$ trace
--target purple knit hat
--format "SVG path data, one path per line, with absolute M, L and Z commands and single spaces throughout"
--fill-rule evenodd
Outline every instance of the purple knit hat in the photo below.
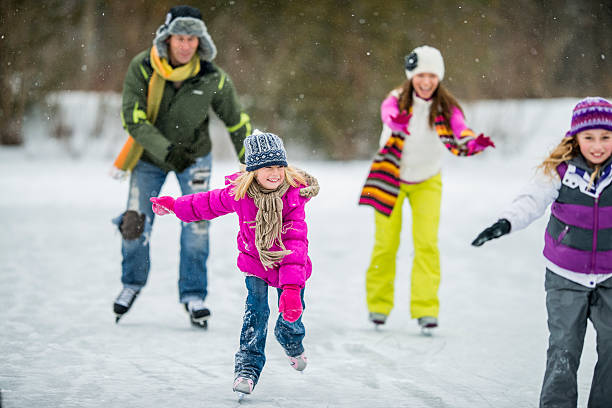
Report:
M 579 102 L 573 109 L 571 124 L 571 129 L 567 132 L 565 137 L 571 137 L 582 131 L 590 129 L 604 129 L 612 131 L 612 103 L 605 99 L 600 97 L 587 97 Z

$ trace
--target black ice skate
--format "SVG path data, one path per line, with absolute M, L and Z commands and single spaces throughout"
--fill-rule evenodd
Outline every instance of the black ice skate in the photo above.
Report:
M 205 305 L 203 300 L 199 299 L 195 300 L 191 300 L 184 304 L 186 310 L 188 311 L 192 325 L 198 327 L 206 329 L 207 327 L 207 322 L 211 315 L 210 311 Z
M 122 316 L 129 311 L 132 305 L 139 293 L 139 291 L 131 288 L 124 287 L 116 299 L 113 306 L 114 313 L 116 314 L 116 323 L 118 323 Z

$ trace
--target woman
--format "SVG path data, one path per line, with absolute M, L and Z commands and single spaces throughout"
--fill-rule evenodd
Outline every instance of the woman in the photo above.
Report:
M 414 250 L 411 287 L 411 313 L 425 333 L 438 326 L 439 299 L 437 295 L 440 279 L 439 253 L 437 240 L 442 186 L 440 173 L 444 148 L 458 156 L 468 156 L 476 154 L 495 144 L 482 134 L 475 138 L 473 131 L 465 125 L 463 112 L 458 102 L 441 83 L 444 77 L 444 63 L 440 51 L 430 46 L 422 46 L 413 50 L 405 59 L 405 72 L 408 79 L 399 87 L 391 91 L 380 107 L 383 126 L 379 151 L 375 158 L 358 203 L 375 207 L 376 230 L 374 247 L 366 278 L 367 301 L 370 320 L 377 325 L 384 324 L 393 306 L 394 284 L 396 265 L 396 254 L 399 246 L 402 220 L 402 206 L 404 198 L 408 198 L 412 209 Z

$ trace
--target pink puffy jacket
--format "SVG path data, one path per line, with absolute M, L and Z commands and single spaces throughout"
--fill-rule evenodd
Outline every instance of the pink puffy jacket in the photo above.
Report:
M 308 252 L 307 226 L 305 220 L 305 205 L 309 198 L 300 196 L 299 192 L 300 188 L 290 187 L 282 197 L 283 205 L 283 229 L 282 240 L 286 248 L 293 252 L 284 257 L 278 266 L 271 269 L 265 269 L 260 261 L 258 251 L 255 245 L 255 232 L 254 223 L 257 212 L 257 208 L 252 199 L 247 196 L 237 201 L 232 193 L 234 186 L 230 183 L 238 177 L 241 173 L 236 173 L 226 177 L 226 188 L 218 189 L 184 196 L 177 198 L 174 204 L 174 211 L 177 217 L 183 221 L 188 222 L 203 220 L 209 220 L 233 212 L 237 213 L 240 227 L 237 239 L 239 253 L 237 261 L 237 265 L 240 270 L 251 275 L 255 275 L 274 287 L 281 287 L 287 284 L 294 284 L 304 288 L 305 282 L 311 275 L 312 267 Z M 275 245 L 270 250 L 281 250 L 279 246 Z

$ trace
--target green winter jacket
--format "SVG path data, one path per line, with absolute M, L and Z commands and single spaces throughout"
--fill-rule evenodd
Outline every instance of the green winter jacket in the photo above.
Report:
M 140 159 L 154 164 L 167 171 L 173 170 L 165 160 L 171 145 L 181 145 L 189 148 L 193 159 L 206 155 L 211 151 L 211 142 L 209 134 L 209 108 L 211 108 L 225 124 L 240 161 L 244 162 L 243 139 L 250 134 L 251 127 L 248 115 L 241 110 L 232 81 L 227 74 L 213 63 L 201 60 L 200 72 L 195 76 L 184 81 L 180 88 L 176 89 L 171 81 L 166 82 L 156 122 L 152 124 L 146 118 L 146 108 L 148 84 L 153 72 L 149 55 L 151 50 L 146 50 L 134 57 L 130 64 L 125 78 L 122 99 L 122 119 L 124 127 L 128 132 L 145 149 Z

